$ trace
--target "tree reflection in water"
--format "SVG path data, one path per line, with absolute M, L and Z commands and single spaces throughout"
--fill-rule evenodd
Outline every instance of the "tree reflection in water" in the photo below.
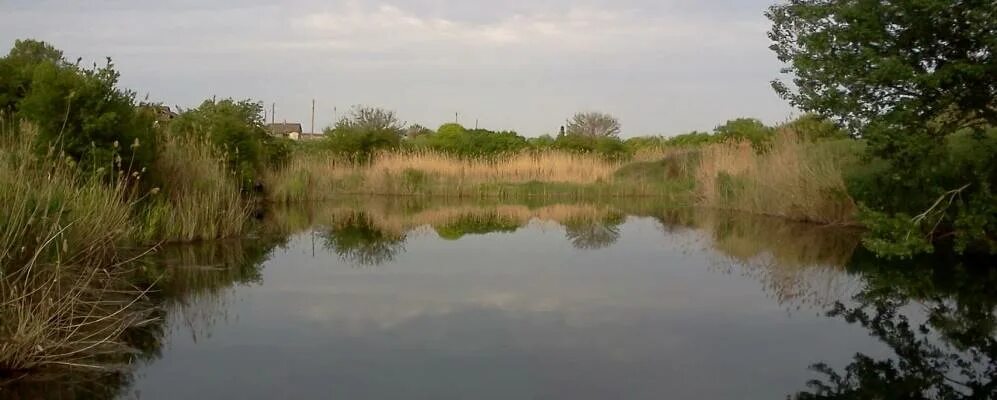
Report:
M 997 271 L 981 261 L 959 262 L 938 257 L 893 265 L 860 254 L 853 261 L 849 271 L 863 274 L 864 288 L 852 298 L 856 304 L 849 306 L 838 301 L 827 313 L 828 317 L 845 319 L 848 323 L 860 325 L 893 350 L 894 358 L 877 359 L 864 354 L 856 354 L 852 363 L 838 371 L 823 363 L 814 364 L 811 368 L 825 377 L 807 383 L 811 391 L 797 394 L 798 399 L 990 399 L 997 398 L 997 339 L 995 335 L 995 307 L 997 303 Z M 914 304 L 926 314 L 923 322 L 916 322 L 907 314 Z
M 404 251 L 404 244 L 407 236 L 403 233 L 391 233 L 386 230 L 378 228 L 364 212 L 353 212 L 334 222 L 322 235 L 325 240 L 325 247 L 338 255 L 341 259 L 363 266 L 377 266 L 394 260 L 397 255 Z
M 132 364 L 158 359 L 167 331 L 183 325 L 194 335 L 208 334 L 215 318 L 225 314 L 225 293 L 234 286 L 261 283 L 260 269 L 275 247 L 284 245 L 290 236 L 321 226 L 325 246 L 344 260 L 366 267 L 392 261 L 405 251 L 405 242 L 412 231 L 430 226 L 441 238 L 454 240 L 477 234 L 514 231 L 537 219 L 563 225 L 567 239 L 578 249 L 602 249 L 618 241 L 627 215 L 656 217 L 666 235 L 695 235 L 709 239 L 711 251 L 729 265 L 729 271 L 755 277 L 780 304 L 803 304 L 826 311 L 827 316 L 860 326 L 893 350 L 893 356 L 882 359 L 858 353 L 849 365 L 838 369 L 818 361 L 812 367 L 819 377 L 808 383 L 808 391 L 795 394 L 800 399 L 934 398 L 943 399 L 997 398 L 996 336 L 997 272 L 982 260 L 974 262 L 940 258 L 888 264 L 857 250 L 857 236 L 851 232 L 788 223 L 776 219 L 678 209 L 659 210 L 600 204 L 464 204 L 436 206 L 424 202 L 400 207 L 388 204 L 379 209 L 377 202 L 359 202 L 353 205 L 332 204 L 329 208 L 279 213 L 285 218 L 267 222 L 261 231 L 267 239 L 219 242 L 205 245 L 164 248 L 150 268 L 149 279 L 157 279 L 158 291 L 151 296 L 161 319 L 129 334 L 135 354 L 125 355 L 119 372 L 98 374 L 81 372 L 41 374 L 3 384 L 0 397 L 27 398 L 112 398 L 122 395 L 133 379 Z M 847 279 L 857 290 L 830 293 L 837 279 Z
M 567 238 L 575 248 L 582 249 L 599 249 L 608 247 L 617 242 L 620 237 L 620 232 L 619 225 L 625 222 L 626 216 L 621 213 L 612 212 L 600 218 L 581 218 L 569 219 L 563 222 Z

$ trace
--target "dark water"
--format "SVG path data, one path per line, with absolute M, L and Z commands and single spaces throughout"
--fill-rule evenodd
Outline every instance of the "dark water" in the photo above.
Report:
M 552 204 L 429 203 L 415 200 L 358 199 L 271 211 L 253 239 L 165 249 L 156 257 L 164 275 L 157 305 L 164 322 L 134 336 L 141 353 L 124 373 L 93 378 L 70 375 L 48 380 L 17 382 L 0 395 L 24 397 L 177 399 L 181 398 L 520 399 L 775 399 L 818 395 L 834 398 L 896 398 L 913 392 L 929 398 L 990 398 L 995 395 L 997 277 L 988 266 L 936 258 L 895 264 L 878 261 L 860 252 L 856 232 L 787 223 L 766 218 L 658 208 L 640 202 Z

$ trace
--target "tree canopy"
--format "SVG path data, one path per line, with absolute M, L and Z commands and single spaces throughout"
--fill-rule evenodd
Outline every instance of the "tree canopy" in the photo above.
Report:
M 883 1 L 794 0 L 771 7 L 766 15 L 774 23 L 769 35 L 773 42 L 771 48 L 787 66 L 783 71 L 790 79 L 773 81 L 776 92 L 799 108 L 833 120 L 867 143 L 870 157 L 886 162 L 886 169 L 858 188 L 850 188 L 863 205 L 865 224 L 873 229 L 866 243 L 886 253 L 905 255 L 931 249 L 930 242 L 942 237 L 955 238 L 957 248 L 975 247 L 997 251 L 997 207 L 992 193 L 997 184 L 997 96 L 997 17 L 993 0 L 887 0 Z M 967 132 L 976 143 L 968 147 L 956 144 L 959 132 Z M 990 149 L 982 152 L 953 152 L 957 148 Z
M 575 114 L 572 118 L 567 121 L 566 133 L 569 135 L 574 135 L 590 137 L 618 137 L 621 131 L 621 126 L 619 120 L 609 114 L 598 112 L 584 112 Z

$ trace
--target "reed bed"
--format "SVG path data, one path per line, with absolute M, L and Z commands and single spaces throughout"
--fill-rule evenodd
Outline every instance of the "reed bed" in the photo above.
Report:
M 249 213 L 249 208 L 243 200 L 235 177 L 227 170 L 225 157 L 217 152 L 211 144 L 203 141 L 168 136 L 161 142 L 153 170 L 164 189 L 145 208 L 143 218 L 144 238 L 174 242 L 187 242 L 236 236 L 243 232 Z
M 768 149 L 760 152 L 746 142 L 706 146 L 701 152 L 698 167 L 695 172 L 699 205 L 715 208 L 735 210 L 782 217 L 795 220 L 827 224 L 855 224 L 857 207 L 848 193 L 842 172 L 843 164 L 842 158 L 818 144 L 805 141 L 792 131 L 783 131 L 776 136 Z
M 91 175 L 79 170 L 75 164 L 52 151 L 43 156 L 37 156 L 33 144 L 37 132 L 29 126 L 15 128 L 5 125 L 0 131 L 0 203 L 5 204 L 0 210 L 0 371 L 28 370 L 57 365 L 105 370 L 130 352 L 123 338 L 127 330 L 141 326 L 151 321 L 144 289 L 133 284 L 130 277 L 136 264 L 134 258 L 121 254 L 133 233 L 130 223 L 130 199 L 134 195 L 124 178 L 107 185 L 97 174 Z
M 539 183 L 573 185 L 586 185 L 611 182 L 619 164 L 593 155 L 582 155 L 559 152 L 526 152 L 493 159 L 467 159 L 434 152 L 386 152 L 375 155 L 369 163 L 358 163 L 325 155 L 305 155 L 294 158 L 285 169 L 271 173 L 266 179 L 270 199 L 281 202 L 327 199 L 337 195 L 350 194 L 401 195 L 423 194 L 456 196 L 479 194 L 490 185 L 507 185 Z

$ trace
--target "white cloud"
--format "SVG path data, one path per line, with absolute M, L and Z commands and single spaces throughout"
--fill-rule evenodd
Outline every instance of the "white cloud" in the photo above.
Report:
M 295 0 L 280 2 L 235 0 L 205 3 L 192 0 L 163 0 L 154 4 L 116 0 L 95 0 L 84 5 L 60 0 L 14 0 L 14 7 L 0 0 L 0 37 L 7 46 L 16 38 L 30 37 L 51 41 L 73 58 L 101 61 L 105 55 L 115 59 L 127 86 L 172 104 L 193 105 L 212 95 L 255 98 L 284 105 L 282 116 L 306 121 L 312 97 L 329 106 L 368 103 L 394 108 L 407 120 L 432 126 L 452 118 L 455 112 L 480 120 L 483 127 L 513 129 L 529 135 L 554 132 L 567 116 L 580 109 L 597 109 L 616 114 L 624 121 L 625 135 L 667 133 L 709 128 L 727 118 L 748 115 L 774 122 L 786 117 L 789 107 L 772 93 L 767 82 L 778 74 L 779 63 L 767 48 L 766 21 L 760 14 L 769 0 L 719 0 L 708 2 L 685 0 L 598 0 L 576 1 L 390 0 L 386 2 Z M 319 125 L 331 122 L 331 115 L 319 114 Z

